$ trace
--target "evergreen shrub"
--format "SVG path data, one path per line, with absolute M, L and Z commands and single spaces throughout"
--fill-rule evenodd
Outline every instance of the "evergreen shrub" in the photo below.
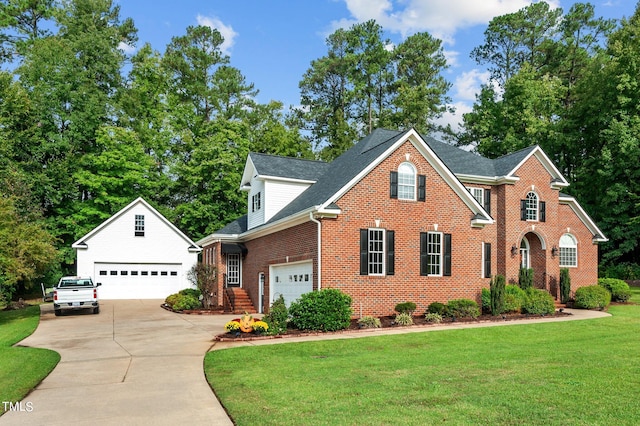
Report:
M 604 287 L 597 285 L 592 285 L 578 288 L 575 293 L 575 305 L 577 308 L 590 309 L 598 309 L 602 310 L 608 306 L 611 300 L 611 293 Z
M 553 298 L 550 293 L 542 289 L 528 288 L 525 292 L 525 296 L 521 308 L 522 312 L 534 315 L 553 315 L 555 312 L 555 303 Z
M 480 315 L 480 309 L 475 301 L 468 299 L 456 299 L 448 302 L 447 305 L 447 311 L 446 315 L 450 317 L 461 318 L 465 318 L 469 317 L 475 319 Z
M 611 300 L 618 302 L 625 302 L 629 300 L 631 296 L 631 292 L 628 284 L 624 281 L 619 279 L 611 278 L 599 278 L 598 281 L 598 285 L 603 287 L 607 289 L 611 294 Z
M 351 297 L 337 289 L 324 289 L 322 290 L 303 294 L 298 300 L 292 303 L 289 309 L 289 313 L 291 317 L 291 321 L 295 327 L 302 330 L 334 331 L 349 328 L 352 312 L 351 305 L 352 301 Z

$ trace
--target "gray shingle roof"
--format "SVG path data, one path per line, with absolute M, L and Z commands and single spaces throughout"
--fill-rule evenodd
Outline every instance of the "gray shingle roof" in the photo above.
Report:
M 253 152 L 249 154 L 258 174 L 266 176 L 315 181 L 323 174 L 329 164 L 322 161 L 309 160 L 296 158 L 277 156 Z
M 267 222 L 272 223 L 326 202 L 384 152 L 407 133 L 403 131 L 395 131 L 384 129 L 377 129 L 331 163 L 251 153 L 251 158 L 259 174 L 264 175 L 317 181 Z M 422 137 L 425 142 L 453 173 L 489 177 L 503 176 L 513 170 L 535 147 L 530 147 L 508 155 L 492 160 L 436 140 L 430 137 Z M 215 233 L 220 234 L 238 234 L 247 231 L 247 217 L 243 216 Z

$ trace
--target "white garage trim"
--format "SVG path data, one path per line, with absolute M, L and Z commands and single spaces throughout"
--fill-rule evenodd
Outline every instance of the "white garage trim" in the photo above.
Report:
M 101 283 L 98 296 L 102 299 L 162 299 L 185 288 L 183 278 L 183 269 L 182 264 L 123 263 L 103 263 L 95 262 L 94 268 L 95 283 Z
M 269 266 L 269 305 L 282 294 L 286 304 L 288 306 L 303 294 L 313 291 L 313 261 L 307 261 L 295 262 Z

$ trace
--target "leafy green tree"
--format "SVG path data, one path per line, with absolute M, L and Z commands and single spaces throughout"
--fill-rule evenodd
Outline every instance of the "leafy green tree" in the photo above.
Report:
M 0 3 L 0 35 L 0 63 L 4 61 L 12 62 L 17 59 L 23 56 L 34 40 L 40 38 L 50 35 L 50 31 L 47 28 L 47 24 L 52 19 L 54 10 L 54 0 L 2 0 Z
M 439 74 L 447 67 L 440 41 L 425 33 L 415 34 L 394 48 L 389 40 L 383 38 L 383 28 L 373 20 L 333 32 L 327 39 L 328 52 L 326 56 L 313 61 L 300 82 L 302 108 L 298 112 L 301 129 L 309 131 L 311 141 L 322 159 L 331 160 L 352 146 L 355 140 L 369 133 L 374 127 L 387 126 L 405 128 L 413 127 L 426 133 L 435 127 L 431 121 L 443 113 L 448 99 L 445 94 L 451 85 Z

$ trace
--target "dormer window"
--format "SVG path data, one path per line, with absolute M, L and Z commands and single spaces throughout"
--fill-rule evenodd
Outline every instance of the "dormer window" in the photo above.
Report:
M 261 192 L 258 192 L 252 196 L 252 212 L 255 212 L 260 210 L 261 208 Z
M 135 215 L 134 234 L 136 236 L 144 236 L 145 234 L 145 220 L 144 215 Z

